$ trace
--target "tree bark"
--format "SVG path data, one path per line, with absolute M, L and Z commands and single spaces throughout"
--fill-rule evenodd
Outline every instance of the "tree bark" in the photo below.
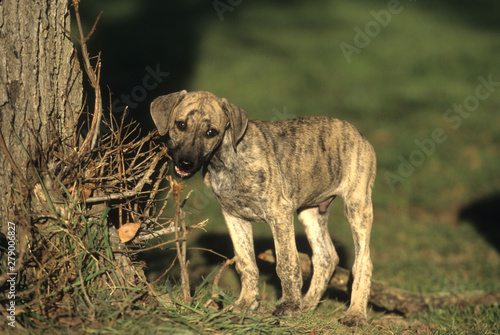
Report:
M 82 75 L 73 45 L 64 30 L 70 30 L 70 18 L 67 0 L 47 0 L 43 1 L 21 0 L 1 0 L 0 5 L 0 131 L 4 141 L 3 151 L 0 147 L 0 218 L 1 232 L 5 233 L 8 221 L 16 222 L 21 216 L 13 210 L 16 199 L 14 191 L 29 196 L 38 178 L 21 143 L 25 146 L 32 160 L 39 166 L 51 166 L 52 157 L 47 150 L 54 138 L 54 131 L 69 137 L 82 106 Z M 17 175 L 13 164 L 18 167 Z M 22 177 L 26 181 L 21 183 Z

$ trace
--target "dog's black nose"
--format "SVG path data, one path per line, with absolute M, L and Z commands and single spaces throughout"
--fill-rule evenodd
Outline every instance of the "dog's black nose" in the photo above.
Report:
M 184 158 L 180 160 L 178 165 L 181 170 L 187 171 L 191 170 L 194 166 L 194 162 L 189 159 L 185 158 Z

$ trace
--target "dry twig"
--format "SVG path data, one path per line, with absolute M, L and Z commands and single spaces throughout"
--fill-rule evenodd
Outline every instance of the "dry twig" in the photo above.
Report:
M 182 209 L 180 196 L 182 191 L 182 186 L 175 181 L 170 178 L 170 182 L 173 192 L 176 205 L 176 213 L 174 218 L 175 228 L 176 248 L 180 266 L 181 268 L 181 283 L 183 294 L 184 303 L 188 304 L 191 299 L 189 278 L 189 274 L 187 269 L 188 265 L 187 256 L 187 249 L 186 244 L 187 234 L 183 211 Z
M 78 41 L 81 47 L 85 70 L 95 94 L 94 111 L 94 115 L 90 129 L 86 138 L 82 145 L 80 147 L 80 155 L 85 154 L 88 146 L 90 142 L 90 150 L 94 149 L 97 142 L 97 139 L 100 133 L 100 126 L 102 118 L 102 103 L 100 85 L 99 86 L 101 65 L 100 58 L 100 54 L 99 54 L 95 70 L 90 63 L 90 60 L 87 48 L 87 42 L 88 40 L 94 32 L 98 22 L 103 12 L 99 14 L 90 32 L 86 36 L 84 35 L 79 12 L 79 0 L 73 0 L 73 4 L 79 33 L 79 37 Z
M 227 267 L 233 264 L 237 261 L 237 257 L 236 256 L 231 259 L 226 259 L 226 260 L 218 270 L 214 278 L 213 285 L 214 288 L 212 292 L 212 298 L 206 301 L 207 302 L 203 305 L 206 307 L 210 306 L 214 301 L 215 298 L 219 296 L 219 292 L 215 289 L 218 288 L 220 279 L 222 275 L 222 274 Z

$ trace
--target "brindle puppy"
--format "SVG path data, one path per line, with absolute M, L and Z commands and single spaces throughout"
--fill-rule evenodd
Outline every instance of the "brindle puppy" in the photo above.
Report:
M 349 325 L 366 323 L 366 311 L 372 272 L 369 244 L 373 216 L 372 211 L 371 193 L 376 171 L 376 160 L 373 148 L 357 129 L 345 121 L 326 117 L 304 117 L 281 121 L 269 122 L 248 119 L 245 111 L 209 92 L 190 92 L 182 91 L 157 98 L 151 105 L 151 113 L 160 135 L 168 135 L 167 145 L 175 165 L 174 171 L 180 178 L 188 178 L 202 168 L 206 185 L 212 190 L 220 204 L 232 239 L 237 259 L 236 268 L 241 277 L 242 287 L 240 296 L 236 303 L 239 307 L 255 309 L 259 306 L 258 275 L 253 244 L 251 221 L 265 221 L 270 225 L 275 243 L 277 262 L 277 272 L 282 284 L 282 296 L 274 315 L 296 315 L 303 309 L 310 310 L 315 308 L 323 294 L 339 260 L 327 228 L 329 207 L 336 195 L 344 198 L 346 218 L 351 226 L 355 248 L 354 277 L 350 307 L 341 321 Z M 295 210 L 303 225 L 313 251 L 312 256 L 314 271 L 310 287 L 303 300 L 301 294 L 302 280 L 295 240 L 293 216 Z

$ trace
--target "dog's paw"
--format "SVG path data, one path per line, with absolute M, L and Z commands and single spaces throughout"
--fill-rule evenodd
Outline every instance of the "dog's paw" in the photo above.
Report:
M 297 316 L 301 314 L 302 308 L 302 303 L 299 301 L 283 301 L 276 306 L 276 308 L 273 313 L 274 316 Z
M 254 299 L 248 300 L 246 300 L 240 297 L 240 298 L 236 300 L 234 305 L 229 305 L 224 308 L 224 310 L 228 312 L 239 313 L 245 313 L 251 311 L 256 311 L 259 307 L 260 306 L 260 302 L 258 297 Z
M 319 302 L 319 299 L 309 299 L 306 294 L 306 296 L 303 301 L 303 306 L 302 310 L 305 311 L 313 311 L 316 309 Z
M 346 326 L 350 327 L 361 326 L 365 324 L 366 324 L 367 319 L 365 315 L 361 313 L 348 313 L 339 319 L 339 322 Z

